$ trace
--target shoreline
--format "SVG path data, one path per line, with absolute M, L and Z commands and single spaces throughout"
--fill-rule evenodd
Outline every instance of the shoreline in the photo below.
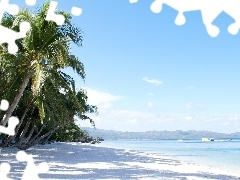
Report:
M 41 162 L 48 162 L 50 170 L 47 173 L 39 174 L 39 177 L 43 179 L 53 180 L 60 179 L 58 180 L 69 179 L 69 180 L 76 179 L 159 179 L 184 180 L 217 179 L 226 180 L 236 179 L 240 180 L 240 175 L 230 172 L 217 169 L 213 167 L 203 166 L 193 163 L 186 162 L 172 158 L 172 157 L 153 153 L 149 153 L 132 150 L 119 149 L 104 147 L 96 145 L 77 143 L 52 143 L 54 144 L 39 145 L 32 147 L 25 151 L 29 154 L 32 154 L 35 162 L 37 164 Z M 2 149 L 0 156 L 0 162 L 9 162 L 12 168 L 8 177 L 15 179 L 20 179 L 25 168 L 25 163 L 17 162 L 15 156 L 19 150 L 15 148 Z
M 206 172 L 212 172 L 216 174 L 216 173 L 220 175 L 223 174 L 233 176 L 237 179 L 240 179 L 240 167 L 239 170 L 239 174 L 236 169 L 235 171 L 230 170 L 230 168 L 225 168 L 211 164 L 207 164 L 207 166 L 205 162 L 199 162 L 190 158 L 183 158 L 179 156 L 167 154 L 166 152 L 145 151 L 139 150 L 128 149 L 118 148 L 113 146 L 109 147 L 115 149 L 123 150 L 126 152 L 132 152 L 141 155 L 146 156 L 150 158 L 154 158 L 158 159 L 160 158 L 163 160 L 168 160 L 172 161 L 177 162 L 184 166 L 185 164 L 189 165 L 195 169 L 203 170 Z M 103 145 L 104 146 L 99 145 L 98 147 L 104 147 L 109 148 L 107 144 L 107 146 Z M 185 170 L 184 171 L 185 173 Z
M 182 161 L 186 163 L 195 164 L 203 166 L 212 167 L 221 170 L 230 172 L 234 174 L 240 175 L 240 167 L 239 160 L 237 163 L 237 159 L 239 158 L 238 150 L 240 146 L 238 146 L 231 144 L 224 144 L 219 146 L 215 143 L 202 143 L 202 147 L 191 145 L 195 143 L 190 143 L 190 145 L 181 142 L 181 143 L 174 142 L 169 145 L 168 141 L 162 140 L 158 141 L 149 141 L 150 144 L 146 143 L 141 144 L 141 141 L 132 141 L 132 143 L 121 141 L 106 141 L 98 145 L 101 147 L 106 147 L 126 149 L 131 150 L 129 149 L 135 150 L 139 152 L 144 152 L 152 154 L 157 154 L 163 157 L 168 157 L 168 158 Z M 209 153 L 208 148 L 213 148 Z M 156 144 L 151 142 L 157 142 Z

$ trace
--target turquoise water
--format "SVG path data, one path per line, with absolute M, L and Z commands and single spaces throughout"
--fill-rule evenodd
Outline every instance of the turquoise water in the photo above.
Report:
M 225 169 L 232 172 L 236 172 L 240 174 L 240 140 L 235 140 L 229 141 L 223 140 L 219 140 L 207 142 L 203 142 L 200 140 L 183 140 L 185 141 L 167 140 L 156 141 L 148 140 L 119 140 L 117 141 L 106 141 L 102 142 L 101 146 L 103 146 L 121 149 L 141 151 L 142 152 L 155 153 L 163 155 L 170 156 L 175 159 L 182 160 L 189 162 L 195 163 L 201 165 L 205 165 L 213 167 L 216 167 L 220 169 Z

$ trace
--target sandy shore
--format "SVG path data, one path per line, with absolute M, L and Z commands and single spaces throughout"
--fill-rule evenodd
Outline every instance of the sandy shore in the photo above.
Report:
M 227 172 L 209 167 L 205 167 L 176 160 L 155 154 L 149 154 L 132 151 L 128 151 L 103 147 L 98 147 L 95 145 L 86 145 L 78 143 L 53 143 L 55 144 L 39 145 L 25 151 L 33 156 L 37 165 L 40 162 L 48 162 L 50 169 L 47 173 L 45 173 L 38 176 L 43 179 L 54 180 L 58 179 L 62 180 L 98 179 L 150 179 L 187 180 L 214 179 L 227 180 L 240 179 L 240 175 Z M 7 148 L 2 150 L 0 156 L 0 162 L 9 162 L 12 168 L 9 177 L 18 180 L 20 180 L 26 164 L 16 160 L 15 156 L 18 151 L 17 149 L 11 149 Z

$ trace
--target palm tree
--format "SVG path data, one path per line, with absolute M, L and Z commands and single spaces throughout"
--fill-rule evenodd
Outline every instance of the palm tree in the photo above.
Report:
M 31 25 L 31 29 L 28 33 L 26 38 L 16 41 L 19 47 L 19 52 L 13 55 L 8 53 L 6 44 L 0 46 L 0 95 L 11 102 L 9 109 L 4 114 L 0 111 L 0 117 L 2 120 L 2 125 L 6 125 L 10 116 L 15 115 L 20 116 L 20 124 L 15 128 L 16 132 L 15 136 L 9 136 L 4 142 L 4 147 L 12 143 L 23 149 L 25 149 L 44 140 L 45 141 L 50 138 L 53 133 L 58 129 L 69 123 L 73 123 L 75 115 L 84 120 L 89 120 L 94 127 L 94 121 L 84 114 L 87 112 L 92 113 L 97 113 L 97 108 L 88 104 L 86 93 L 82 91 L 75 92 L 75 82 L 70 76 L 62 72 L 63 68 L 70 67 L 84 80 L 85 74 L 83 65 L 78 58 L 70 53 L 71 42 L 81 47 L 82 40 L 81 31 L 71 23 L 71 16 L 64 12 L 57 12 L 65 16 L 65 24 L 61 26 L 57 26 L 56 22 L 50 22 L 45 20 L 49 3 L 47 1 L 37 12 L 32 13 L 25 9 L 21 10 L 17 16 L 13 16 L 6 14 L 2 20 L 2 24 L 7 27 L 17 31 L 21 21 L 28 21 Z M 6 86 L 6 83 L 8 88 L 1 88 Z M 24 143 L 22 141 L 27 136 Z M 62 94 L 60 90 L 65 91 Z
M 59 75 L 53 72 L 46 78 L 40 92 L 39 91 L 38 96 L 34 96 L 31 90 L 31 86 L 32 82 L 30 78 L 30 82 L 25 90 L 21 99 L 19 102 L 21 104 L 16 109 L 13 115 L 21 115 L 20 122 L 19 126 L 15 129 L 16 133 L 15 136 L 10 136 L 4 141 L 2 145 L 3 147 L 7 146 L 11 144 L 20 148 L 25 149 L 33 145 L 42 141 L 46 142 L 56 130 L 63 127 L 68 124 L 74 122 L 74 116 L 78 116 L 81 120 L 89 120 L 94 127 L 94 123 L 92 119 L 85 115 L 85 113 L 97 113 L 97 108 L 88 104 L 86 92 L 82 90 L 75 92 L 75 83 L 73 79 L 65 74 Z M 25 139 L 26 134 L 27 138 Z
M 0 48 L 1 63 L 6 64 L 13 63 L 17 64 L 18 71 L 20 75 L 20 81 L 18 81 L 19 87 L 14 91 L 15 93 L 8 109 L 2 119 L 2 125 L 5 126 L 18 104 L 24 92 L 31 79 L 31 90 L 34 96 L 38 96 L 44 84 L 46 78 L 51 75 L 58 76 L 58 79 L 62 79 L 66 78 L 65 74 L 61 72 L 61 69 L 68 67 L 72 68 L 82 79 L 85 79 L 85 74 L 83 65 L 76 56 L 70 54 L 71 43 L 81 46 L 82 41 L 81 30 L 72 24 L 70 15 L 64 12 L 56 12 L 65 16 L 65 24 L 59 27 L 55 22 L 47 21 L 45 19 L 49 5 L 49 0 L 36 12 L 32 13 L 25 9 L 23 9 L 15 16 L 6 14 L 2 20 L 2 25 L 3 25 L 14 30 L 19 30 L 19 24 L 21 21 L 25 21 L 29 22 L 31 26 L 31 30 L 27 33 L 27 37 L 17 41 L 19 48 L 19 52 L 13 55 L 8 53 L 5 45 Z M 42 106 L 41 101 L 36 101 L 39 107 Z
M 43 95 L 43 110 L 45 113 L 45 118 L 43 125 L 41 125 L 41 128 L 32 139 L 31 136 L 33 135 L 34 127 L 32 127 L 28 134 L 29 134 L 24 143 L 20 143 L 23 139 L 21 138 L 17 144 L 20 149 L 25 149 L 41 142 L 46 143 L 51 136 L 59 129 L 64 127 L 65 125 L 74 123 L 74 116 L 77 116 L 83 120 L 89 120 L 94 127 L 94 122 L 92 119 L 85 115 L 85 113 L 97 113 L 97 107 L 93 106 L 87 104 L 87 97 L 84 91 L 80 91 L 76 92 L 73 88 L 75 88 L 75 83 L 71 82 L 72 86 L 70 87 L 58 86 L 56 84 L 57 80 L 52 77 L 48 77 L 45 82 L 41 92 Z M 62 91 L 58 91 L 60 87 L 62 88 Z M 39 110 L 39 117 L 41 112 Z M 47 127 L 43 130 L 43 127 Z M 43 133 L 40 132 L 43 131 Z

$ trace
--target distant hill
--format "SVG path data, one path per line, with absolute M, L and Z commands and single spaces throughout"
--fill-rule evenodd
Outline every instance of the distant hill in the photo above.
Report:
M 229 138 L 235 139 L 239 139 L 240 137 L 240 132 L 233 133 L 229 134 L 213 132 L 209 131 L 197 131 L 193 130 L 185 131 L 180 130 L 174 131 L 156 131 L 136 132 L 126 132 L 110 130 L 96 129 L 96 130 L 92 128 L 82 127 L 81 129 L 88 131 L 89 135 L 93 137 L 94 138 L 100 137 L 106 140 L 112 140 L 127 139 L 125 140 L 134 139 L 141 139 L 162 140 L 171 140 L 184 139 L 188 140 L 195 139 L 200 139 L 204 137 L 208 138 L 221 139 L 231 139 Z

